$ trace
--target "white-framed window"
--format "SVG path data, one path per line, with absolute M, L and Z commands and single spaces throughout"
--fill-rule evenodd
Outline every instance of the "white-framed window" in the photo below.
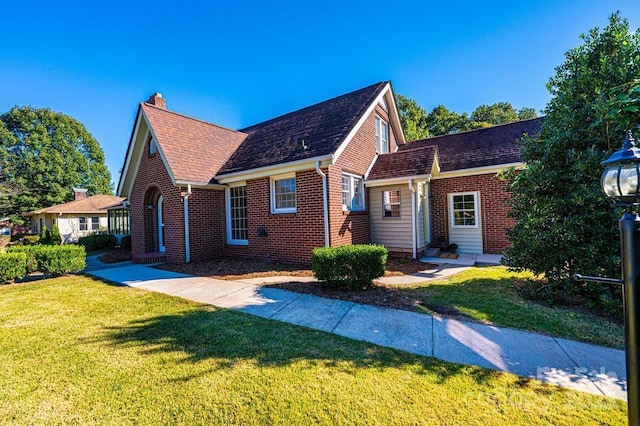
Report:
M 87 222 L 86 217 L 79 217 L 79 230 L 82 231 L 86 231 L 88 230 L 87 226 Z
M 364 210 L 365 206 L 363 178 L 355 175 L 346 174 L 342 174 L 342 195 L 343 209 L 353 211 Z
M 151 135 L 148 136 L 149 151 L 149 155 L 155 155 L 157 152 L 157 146 L 155 141 Z
M 450 212 L 450 223 L 453 228 L 478 228 L 478 192 L 466 192 L 464 193 L 453 193 L 449 194 Z
M 375 118 L 376 149 L 377 154 L 384 154 L 389 152 L 389 133 L 388 124 L 384 120 L 377 116 Z
M 100 225 L 99 221 L 99 217 L 91 217 L 91 229 L 92 231 L 96 231 L 99 230 Z
M 296 183 L 295 174 L 291 174 L 289 175 L 284 175 L 271 178 L 271 213 L 296 213 Z
M 400 190 L 386 190 L 382 192 L 383 208 L 382 213 L 384 218 L 400 218 L 401 213 L 400 202 Z
M 0 227 L 0 236 L 11 236 L 11 229 L 7 227 Z
M 248 231 L 247 208 L 246 185 L 230 187 L 226 190 L 227 222 L 227 241 L 229 244 L 244 245 L 248 245 Z

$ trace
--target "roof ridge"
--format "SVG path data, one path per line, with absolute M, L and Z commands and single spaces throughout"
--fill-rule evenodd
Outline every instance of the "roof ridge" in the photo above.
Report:
M 184 118 L 199 122 L 207 125 L 216 127 L 220 129 L 231 131 L 235 133 L 244 133 L 244 132 L 227 127 L 214 123 L 213 123 L 197 118 L 181 113 L 171 110 L 159 107 L 155 105 L 145 102 L 139 103 L 144 105 L 155 109 L 161 111 L 173 114 L 178 116 Z
M 237 131 L 244 133 L 249 129 L 259 126 L 265 125 L 276 120 L 280 120 L 285 117 L 302 112 L 306 110 L 320 106 L 327 103 L 332 102 L 340 98 L 345 98 L 352 95 L 357 92 L 363 92 L 376 86 L 380 86 L 385 85 L 389 83 L 389 81 L 380 81 L 371 85 L 343 94 L 300 108 L 254 124 L 240 129 Z

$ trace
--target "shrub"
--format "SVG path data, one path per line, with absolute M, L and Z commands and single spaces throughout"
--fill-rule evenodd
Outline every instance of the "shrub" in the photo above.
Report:
M 25 235 L 24 238 L 24 244 L 27 245 L 35 245 L 39 244 L 40 238 L 38 235 Z
M 25 237 L 25 234 L 23 233 L 16 233 L 11 236 L 11 242 L 18 241 Z
M 126 235 L 122 237 L 121 243 L 121 247 L 122 249 L 127 251 L 131 251 L 132 246 L 131 243 L 131 235 Z
M 72 245 L 66 245 L 62 246 L 40 246 L 34 250 L 39 272 L 56 276 L 80 271 L 84 269 L 86 265 L 86 255 L 84 247 Z
M 17 279 L 23 278 L 26 274 L 26 262 L 27 256 L 23 253 L 17 252 L 15 253 L 6 253 L 0 254 L 0 282 L 11 282 Z
M 43 226 L 43 227 L 40 234 L 40 244 L 49 244 L 51 241 L 51 234 L 46 226 Z
M 54 225 L 51 232 L 50 237 L 51 235 L 51 243 L 55 245 L 60 245 L 61 243 L 61 237 L 59 227 L 56 225 Z
M 386 247 L 375 245 L 348 245 L 339 247 L 323 247 L 314 249 L 312 257 L 312 268 L 317 279 L 325 281 L 326 287 L 348 290 L 362 289 L 371 285 L 373 279 L 380 277 L 384 274 L 388 253 Z
M 7 251 L 10 253 L 24 253 L 26 257 L 26 273 L 29 274 L 37 271 L 38 267 L 37 260 L 35 255 L 35 251 L 39 249 L 40 245 L 31 245 L 17 246 L 16 245 L 9 247 Z
M 103 234 L 102 235 L 96 234 L 92 234 L 84 237 L 79 238 L 78 244 L 85 247 L 86 251 L 93 251 L 106 249 L 110 249 L 114 248 L 117 242 L 117 238 L 113 235 Z

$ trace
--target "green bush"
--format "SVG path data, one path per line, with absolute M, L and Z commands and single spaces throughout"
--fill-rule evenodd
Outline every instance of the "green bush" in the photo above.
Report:
M 117 238 L 113 235 L 103 234 L 92 234 L 84 237 L 79 238 L 78 244 L 85 247 L 86 251 L 94 251 L 99 250 L 110 249 L 114 248 L 117 242 Z
M 40 235 L 40 244 L 49 244 L 51 241 L 51 234 L 46 226 L 43 226 Z
M 7 253 L 24 253 L 26 257 L 26 273 L 29 274 L 38 271 L 38 264 L 36 259 L 35 252 L 39 249 L 40 245 L 25 245 L 23 246 L 15 245 L 7 248 Z
M 57 225 L 54 225 L 51 232 L 50 237 L 51 243 L 55 245 L 60 245 L 61 243 L 61 236 L 59 228 Z
M 31 273 L 39 271 L 45 274 L 56 275 L 61 275 L 80 271 L 84 269 L 86 265 L 86 253 L 84 247 L 72 245 L 56 246 L 36 245 L 34 246 L 14 246 L 9 248 L 9 253 L 24 253 L 26 257 L 26 272 Z
M 122 237 L 121 243 L 121 247 L 122 249 L 127 251 L 131 251 L 132 246 L 131 243 L 131 235 L 126 235 Z
M 39 244 L 40 238 L 38 235 L 25 235 L 24 238 L 24 244 L 27 245 L 35 245 Z
M 388 253 L 386 247 L 375 245 L 348 245 L 339 247 L 323 247 L 314 249 L 312 256 L 312 268 L 317 279 L 324 281 L 326 286 L 332 288 L 348 290 L 362 289 L 371 285 L 373 279 L 380 277 L 384 274 Z
M 22 278 L 26 275 L 26 264 L 27 256 L 23 253 L 15 252 L 17 253 L 6 253 L 0 254 L 0 282 L 4 283 L 13 281 Z

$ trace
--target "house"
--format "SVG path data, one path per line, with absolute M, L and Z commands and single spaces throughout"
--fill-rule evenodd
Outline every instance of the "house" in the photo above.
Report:
M 107 214 L 107 209 L 120 206 L 125 198 L 102 194 L 87 197 L 87 189 L 73 188 L 74 197 L 73 201 L 25 213 L 24 217 L 29 217 L 31 221 L 31 232 L 38 235 L 45 226 L 50 230 L 57 224 L 63 243 L 77 242 L 78 238 L 97 231 L 106 231 L 108 227 Z
M 288 262 L 309 262 L 314 247 L 375 242 L 383 244 L 394 254 L 417 258 L 435 235 L 458 243 L 461 251 L 498 253 L 507 246 L 504 229 L 507 225 L 504 184 L 495 173 L 506 166 L 522 167 L 516 142 L 525 133 L 537 133 L 540 119 L 409 143 L 404 138 L 390 82 L 381 82 L 240 130 L 229 129 L 168 110 L 165 99 L 158 92 L 139 105 L 117 192 L 119 196 L 127 198 L 131 220 L 132 249 L 135 262 L 167 260 L 171 262 L 199 261 L 223 255 Z
M 4 218 L 0 218 L 0 236 L 14 236 L 20 234 L 24 234 L 28 231 L 24 225 L 19 225 L 13 222 L 11 218 L 6 217 Z

